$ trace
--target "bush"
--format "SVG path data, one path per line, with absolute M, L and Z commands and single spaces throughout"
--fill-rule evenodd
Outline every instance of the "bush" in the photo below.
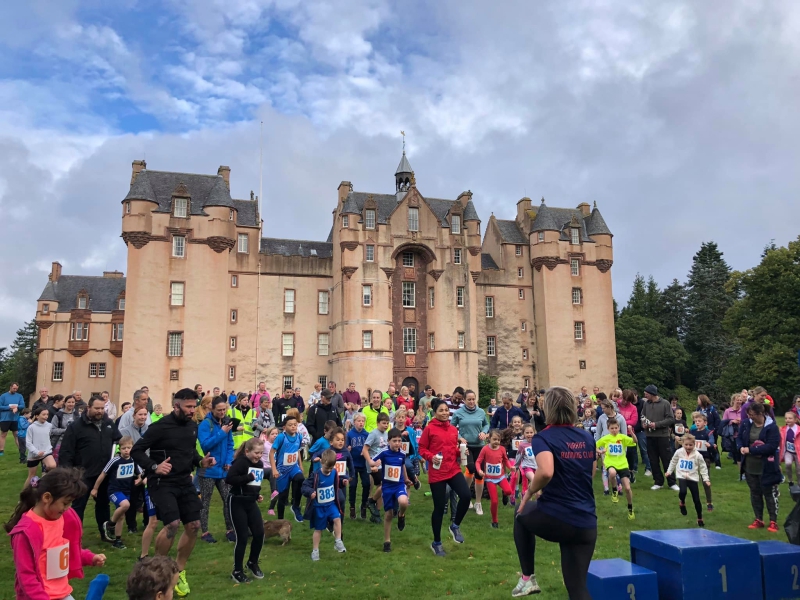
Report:
M 478 377 L 478 396 L 479 406 L 485 409 L 490 405 L 490 400 L 496 397 L 499 387 L 497 377 L 481 373 Z

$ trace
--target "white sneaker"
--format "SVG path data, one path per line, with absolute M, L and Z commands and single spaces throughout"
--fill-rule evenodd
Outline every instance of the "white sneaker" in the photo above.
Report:
M 662 488 L 662 486 L 660 485 L 654 485 L 649 489 L 654 490 L 658 490 Z
M 674 491 L 680 491 L 679 485 L 675 484 L 671 486 L 670 485 L 670 489 L 672 489 Z
M 483 515 L 483 511 L 482 506 L 480 502 L 476 503 L 475 502 L 474 508 L 477 515 L 481 516 Z
M 536 581 L 535 576 L 532 576 L 528 581 L 524 581 L 520 576 L 517 586 L 512 591 L 512 597 L 520 597 L 538 593 L 541 591 Z
M 338 553 L 345 553 L 346 549 L 341 539 L 337 540 L 335 540 L 334 547 Z
M 320 556 L 318 548 L 314 550 L 312 550 L 311 556 L 311 560 L 314 561 L 318 561 L 320 560 Z
M 469 509 L 473 509 L 474 505 L 473 501 L 470 501 Z
M 652 477 L 652 473 L 651 470 L 647 469 L 644 474 L 647 477 Z
M 721 470 L 721 466 L 717 466 L 715 467 L 717 470 Z

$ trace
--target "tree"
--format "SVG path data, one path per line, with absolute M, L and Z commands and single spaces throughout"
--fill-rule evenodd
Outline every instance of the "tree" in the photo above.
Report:
M 666 337 L 663 325 L 654 319 L 632 314 L 623 314 L 615 324 L 619 383 L 622 388 L 633 387 L 640 389 L 649 384 L 653 384 L 659 387 L 668 387 L 676 370 L 682 368 L 689 356 L 678 339 Z
M 661 293 L 652 275 L 648 279 L 645 296 L 645 312 L 644 316 L 658 320 L 662 313 L 662 300 Z
M 731 391 L 763 385 L 773 398 L 785 407 L 800 387 L 800 368 L 797 363 L 800 346 L 800 242 L 800 237 L 785 247 L 767 248 L 759 265 L 743 273 L 737 273 L 737 286 L 743 294 L 729 310 L 724 320 L 725 329 L 734 337 L 737 352 L 729 361 L 720 378 L 720 384 Z
M 622 310 L 621 316 L 630 314 L 631 315 L 646 316 L 647 309 L 647 305 L 645 281 L 642 275 L 637 272 L 634 282 L 632 292 L 627 304 Z
M 484 408 L 488 407 L 492 398 L 496 398 L 499 387 L 498 382 L 498 378 L 487 374 L 479 373 L 478 378 L 478 393 L 479 405 Z
M 718 381 L 729 359 L 735 349 L 729 334 L 722 326 L 722 320 L 734 301 L 733 295 L 725 288 L 732 273 L 715 242 L 705 242 L 695 255 L 687 282 L 685 347 L 690 356 L 689 369 L 691 387 L 719 401 L 727 400 L 727 394 L 720 386 Z
M 16 338 L 12 344 L 10 351 L 2 353 L 0 357 L 0 390 L 7 391 L 13 381 L 20 385 L 19 392 L 26 398 L 33 394 L 36 389 L 36 383 L 38 364 L 38 329 L 35 321 L 29 321 L 22 328 L 16 332 Z
M 664 325 L 667 336 L 681 340 L 685 337 L 686 321 L 686 308 L 687 296 L 685 287 L 676 279 L 673 279 L 672 283 L 663 290 L 661 294 L 661 299 L 660 314 L 658 320 Z

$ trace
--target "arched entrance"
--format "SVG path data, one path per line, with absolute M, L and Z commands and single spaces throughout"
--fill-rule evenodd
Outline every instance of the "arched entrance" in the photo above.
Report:
M 412 395 L 414 397 L 414 401 L 418 399 L 420 392 L 418 379 L 414 377 L 405 377 L 402 382 L 402 386 L 408 387 L 411 391 L 411 385 L 415 386 Z

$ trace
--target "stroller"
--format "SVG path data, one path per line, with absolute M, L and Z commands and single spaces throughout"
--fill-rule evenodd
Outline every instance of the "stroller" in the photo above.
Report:
M 789 514 L 784 524 L 784 529 L 787 535 L 788 540 L 790 544 L 800 545 L 800 485 L 792 485 L 790 488 L 790 495 L 795 504 L 792 510 Z

